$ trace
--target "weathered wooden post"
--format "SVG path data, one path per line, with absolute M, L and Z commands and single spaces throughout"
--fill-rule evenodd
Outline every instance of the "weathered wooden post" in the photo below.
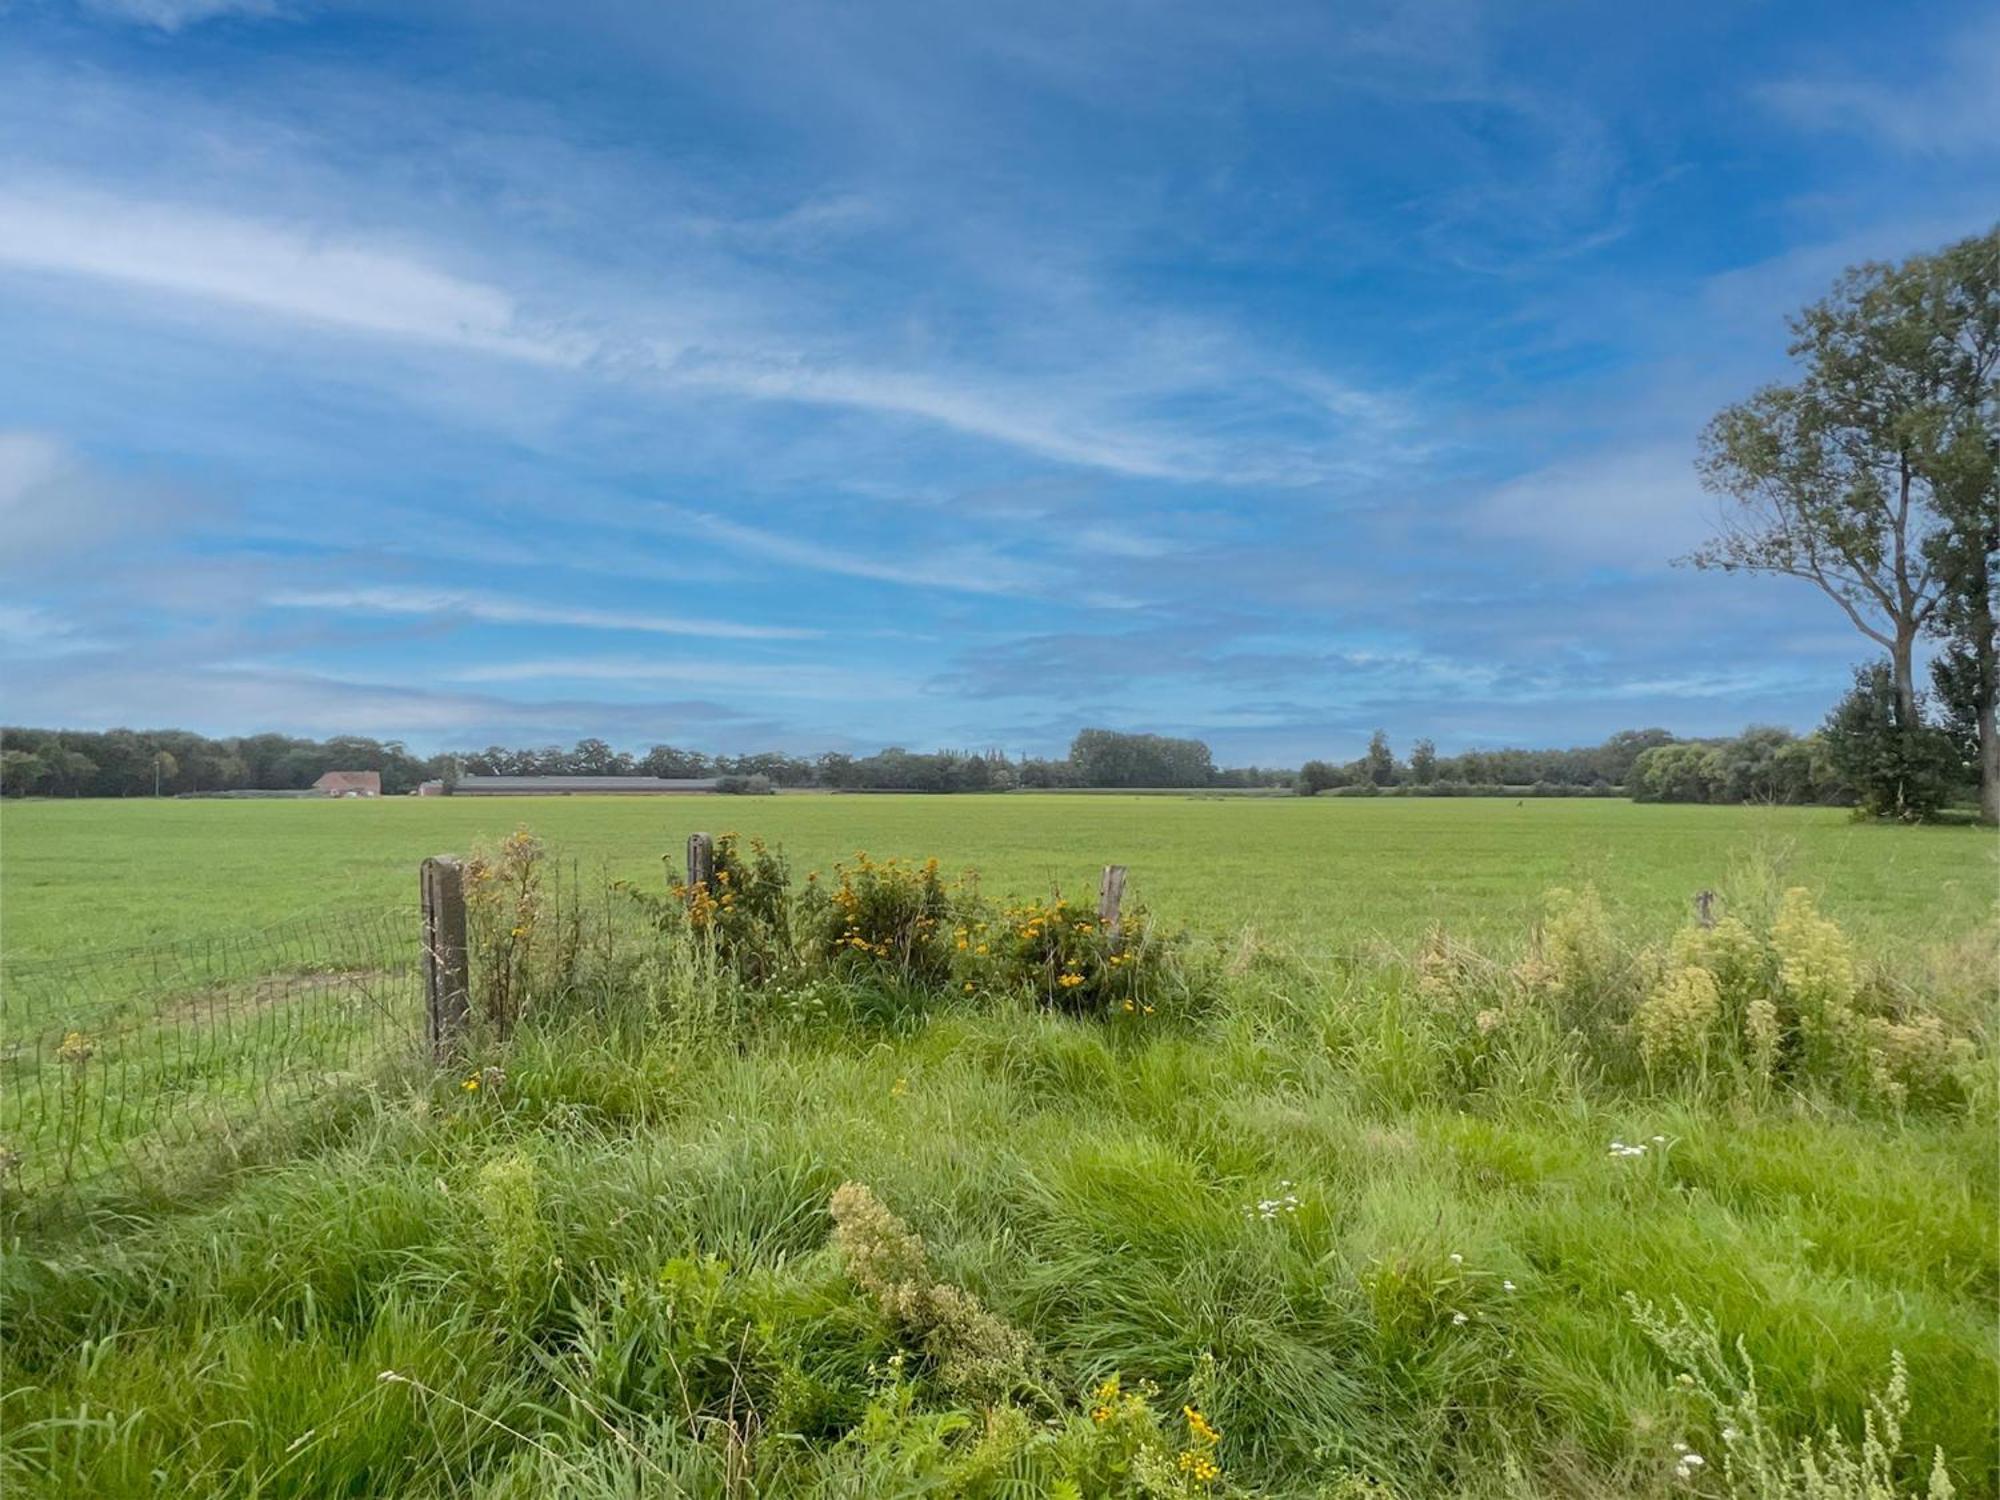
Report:
M 709 834 L 699 832 L 690 834 L 687 843 L 687 883 L 690 891 L 699 884 L 713 894 L 714 878 L 714 859 L 713 840 Z
M 469 1009 L 469 970 L 463 868 L 459 860 L 447 855 L 424 859 L 420 868 L 427 1037 L 433 1059 L 438 1065 L 450 1062 L 464 1034 Z
M 1099 922 L 1113 940 L 1118 936 L 1120 928 L 1120 908 L 1128 868 L 1122 865 L 1106 865 L 1102 871 L 1097 914 Z
M 1695 894 L 1694 901 L 1699 926 L 1705 929 L 1712 929 L 1716 924 L 1713 908 L 1717 893 L 1708 889 L 1704 889 Z

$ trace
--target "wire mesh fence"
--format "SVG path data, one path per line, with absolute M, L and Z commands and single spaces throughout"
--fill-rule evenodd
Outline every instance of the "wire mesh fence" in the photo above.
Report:
M 99 1181 L 119 1172 L 149 1178 L 231 1151 L 265 1125 L 330 1092 L 421 1054 L 426 1020 L 416 913 L 400 911 L 308 919 L 249 934 L 90 952 L 56 959 L 0 961 L 0 1172 L 8 1189 L 27 1195 Z

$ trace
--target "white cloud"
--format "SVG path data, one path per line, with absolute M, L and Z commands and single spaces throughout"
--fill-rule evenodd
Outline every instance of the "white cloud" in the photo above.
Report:
M 916 682 L 887 674 L 807 663 L 774 663 L 652 660 L 621 658 L 565 658 L 488 663 L 450 674 L 453 681 L 486 684 L 545 681 L 622 683 L 633 685 L 677 684 L 692 687 L 711 687 L 778 697 L 848 701 L 913 696 L 921 690 Z
M 106 16 L 150 26 L 171 33 L 188 26 L 230 15 L 261 18 L 277 15 L 279 9 L 274 0 L 84 0 L 87 9 Z
M 4 517 L 10 533 L 21 518 L 21 511 L 32 492 L 54 479 L 64 469 L 65 457 L 62 448 L 52 439 L 42 434 L 23 431 L 0 431 L 0 517 Z
M 552 366 L 578 366 L 590 350 L 576 340 L 522 327 L 514 299 L 497 288 L 445 272 L 406 252 L 327 237 L 299 227 L 72 189 L 0 185 L 0 264 L 30 271 L 91 278 L 242 307 L 251 311 L 358 333 L 414 340 Z
M 709 701 L 609 702 L 575 699 L 517 700 L 473 692 L 348 679 L 305 671 L 255 668 L 192 668 L 170 661 L 132 663 L 128 657 L 78 667 L 69 658 L 9 675 L 6 709 L 9 721 L 104 729 L 120 723 L 170 724 L 208 733 L 240 733 L 254 728 L 313 735 L 362 734 L 415 739 L 422 743 L 559 740 L 602 734 L 624 743 L 709 741 L 718 731 L 762 744 L 787 738 L 776 724 Z
M 1554 464 L 1504 483 L 1473 506 L 1468 520 L 1482 534 L 1528 542 L 1570 561 L 1595 562 L 1643 571 L 1661 569 L 1699 543 L 1712 527 L 1715 504 L 1701 489 L 1693 467 L 1694 451 L 1691 439 L 1687 444 L 1642 444 L 1600 451 Z
M 716 620 L 547 604 L 473 592 L 403 587 L 362 587 L 280 592 L 264 600 L 271 607 L 471 620 L 483 623 L 538 625 L 725 639 L 762 640 L 807 639 L 824 635 L 822 630 L 746 624 Z
M 1922 79 L 1845 71 L 1790 78 L 1767 84 L 1754 91 L 1766 106 L 1802 128 L 1866 138 L 1908 154 L 1943 156 L 1971 155 L 1990 156 L 2000 132 L 2000 22 L 1989 17 L 1953 36 L 1938 58 L 1924 60 Z
M 242 312 L 354 335 L 402 341 L 667 392 L 701 392 L 906 418 L 1064 463 L 1132 477 L 1287 485 L 1378 471 L 1410 461 L 1411 418 L 1401 402 L 1239 346 L 1226 333 L 1093 308 L 1074 345 L 1084 353 L 1025 375 L 991 359 L 967 364 L 947 355 L 903 368 L 864 349 L 872 329 L 801 333 L 824 322 L 790 287 L 733 260 L 702 267 L 668 256 L 676 293 L 606 284 L 600 276 L 561 261 L 541 264 L 535 278 L 548 288 L 546 316 L 530 316 L 519 294 L 505 286 L 446 268 L 452 257 L 398 242 L 330 232 L 307 223 L 115 194 L 70 181 L 0 182 L 0 268 L 109 282 L 137 292 L 207 301 Z M 1218 414 L 1219 427 L 1149 417 L 1163 402 L 1180 410 L 1194 398 Z M 1229 429 L 1259 414 L 1288 430 L 1285 439 L 1232 434 Z
M 872 368 L 864 364 L 824 364 L 785 355 L 763 359 L 744 357 L 681 359 L 665 368 L 673 381 L 750 397 L 849 408 L 915 418 L 1065 462 L 1136 477 L 1169 478 L 1210 477 L 1220 460 L 1200 455 L 1199 445 L 1128 423 L 1120 425 L 1071 405 L 1065 413 L 1044 397 L 987 376 L 956 376 Z
M 736 523 L 709 514 L 689 511 L 675 513 L 700 533 L 733 549 L 792 567 L 913 586 L 998 595 L 1030 594 L 1054 585 L 1055 578 L 1049 571 L 978 546 L 929 550 L 920 558 L 903 560 L 862 553 Z
M 1105 555 L 1131 559 L 1150 560 L 1164 557 L 1176 550 L 1173 545 L 1159 537 L 1108 525 L 1088 525 L 1075 532 L 1070 539 L 1079 548 Z
M 170 485 L 123 476 L 88 463 L 62 443 L 42 432 L 0 429 L 0 573 L 46 572 L 53 563 L 82 552 L 103 554 L 156 537 L 161 531 L 197 522 L 209 508 L 205 502 Z
M 21 651 L 39 658 L 95 649 L 100 643 L 80 635 L 76 623 L 50 610 L 31 605 L 0 603 L 0 651 Z

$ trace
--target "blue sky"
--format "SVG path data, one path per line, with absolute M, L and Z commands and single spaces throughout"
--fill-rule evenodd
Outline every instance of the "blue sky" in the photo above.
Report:
M 1083 723 L 1199 734 L 1230 764 L 1355 754 L 1375 726 L 1447 747 L 1585 742 L 1642 723 L 1698 733 L 1817 721 L 1867 644 L 1806 584 L 1711 577 L 1669 567 L 1714 515 L 1691 472 L 1695 433 L 1716 406 L 1783 372 L 1783 317 L 1854 260 L 1908 254 L 1987 227 L 2000 209 L 2000 13 L 1978 4 L 1016 4 L 313 3 L 309 0 L 0 0 L 0 702 L 9 722 L 396 735 L 423 749 L 599 735 L 626 746 L 1059 749 Z

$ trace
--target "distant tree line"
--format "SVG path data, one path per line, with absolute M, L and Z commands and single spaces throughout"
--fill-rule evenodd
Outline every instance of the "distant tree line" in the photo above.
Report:
M 1378 729 L 1363 755 L 1345 763 L 1311 760 L 1301 768 L 1219 768 L 1200 740 L 1087 728 L 1064 758 L 1011 758 L 996 750 L 916 752 L 894 746 L 865 757 L 834 751 L 811 758 L 774 753 L 722 757 L 660 744 L 637 756 L 590 737 L 572 745 L 413 756 L 402 743 L 348 735 L 319 741 L 270 734 L 214 740 L 185 731 L 0 729 L 0 792 L 10 796 L 115 797 L 309 789 L 326 770 L 376 770 L 390 795 L 410 792 L 428 778 L 452 783 L 460 774 L 718 777 L 727 791 L 754 793 L 781 788 L 865 792 L 963 793 L 1045 789 L 1271 789 L 1340 796 L 1631 796 L 1642 801 L 1870 805 L 1870 786 L 1897 777 L 1903 799 L 1971 795 L 1977 730 L 1968 722 L 1914 740 L 1892 727 L 1895 686 L 1886 664 L 1865 670 L 1820 731 L 1801 737 L 1779 727 L 1755 726 L 1730 739 L 1681 739 L 1661 728 L 1621 731 L 1598 745 L 1563 749 L 1494 749 L 1441 757 L 1430 739 L 1418 739 L 1401 758 Z
M 1678 742 L 1649 748 L 1635 760 L 1628 790 L 1635 800 L 1651 802 L 1845 804 L 1854 801 L 1853 791 L 1835 767 L 1825 738 L 1818 734 L 1800 737 L 1780 727 L 1752 726 L 1734 739 Z
M 1090 729 L 1078 735 L 1067 758 L 1011 758 L 998 750 L 917 752 L 894 746 L 864 757 L 836 751 L 809 758 L 773 752 L 728 756 L 659 744 L 638 755 L 590 737 L 569 746 L 507 747 L 416 757 L 402 743 L 348 735 L 320 741 L 271 734 L 213 739 L 183 730 L 103 731 L 0 729 L 0 791 L 9 796 L 115 797 L 309 789 L 328 770 L 376 770 L 388 795 L 407 793 L 429 778 L 452 783 L 461 775 L 642 775 L 669 778 L 719 778 L 728 790 L 755 791 L 777 788 L 944 793 L 1069 788 L 1290 787 L 1297 773 L 1287 768 L 1216 768 L 1208 746 L 1198 740 Z
M 1445 796 L 1514 793 L 1536 788 L 1572 795 L 1617 795 L 1629 782 L 1635 762 L 1651 748 L 1679 743 L 1667 729 L 1650 728 L 1618 732 L 1599 745 L 1564 749 L 1502 749 L 1469 751 L 1453 756 L 1440 756 L 1430 738 L 1416 740 L 1406 759 L 1397 759 L 1385 730 L 1376 730 L 1363 756 L 1345 763 L 1311 760 L 1298 772 L 1297 787 L 1305 796 L 1328 792 L 1354 794 L 1400 790 L 1408 794 Z
M 184 730 L 111 730 L 103 732 L 0 728 L 0 791 L 12 796 L 128 797 L 242 790 L 286 791 L 308 789 L 329 770 L 372 770 L 380 772 L 385 793 L 406 793 L 437 772 L 438 760 L 415 757 L 401 742 L 344 735 L 321 741 L 271 734 L 213 739 Z

